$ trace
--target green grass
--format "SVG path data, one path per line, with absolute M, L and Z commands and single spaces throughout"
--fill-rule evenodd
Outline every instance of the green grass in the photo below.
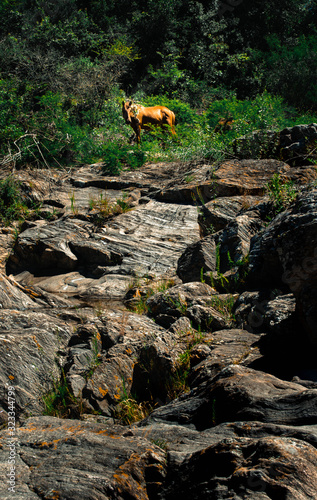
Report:
M 33 111 L 28 123 L 28 131 L 27 135 L 17 124 L 23 121 L 29 110 L 25 109 L 26 104 L 18 95 L 17 90 L 8 82 L 2 81 L 3 91 L 0 96 L 0 104 L 6 112 L 2 132 L 0 148 L 0 162 L 19 167 L 32 166 L 57 167 L 87 163 L 102 162 L 105 174 L 117 175 L 124 169 L 132 170 L 140 168 L 146 162 L 173 161 L 194 162 L 198 163 L 204 161 L 215 163 L 236 154 L 236 139 L 242 136 L 246 138 L 243 147 L 249 157 L 263 157 L 267 146 L 263 143 L 263 148 L 258 149 L 247 139 L 255 131 L 280 130 L 285 127 L 301 123 L 317 122 L 317 115 L 301 115 L 284 103 L 282 99 L 264 92 L 253 99 L 238 100 L 235 96 L 206 102 L 204 109 L 197 111 L 186 102 L 163 95 L 143 96 L 141 102 L 144 106 L 163 105 L 169 107 L 176 115 L 176 136 L 172 136 L 168 131 L 155 128 L 150 132 L 141 131 L 141 146 L 129 144 L 129 139 L 133 132 L 132 128 L 124 123 L 121 111 L 122 91 L 114 87 L 110 96 L 99 109 L 79 117 L 76 99 L 61 93 L 49 91 L 40 98 L 38 109 Z M 215 133 L 215 128 L 219 120 L 230 116 L 234 119 L 233 128 L 226 133 Z M 184 182 L 191 182 L 190 176 Z
M 156 293 L 164 292 L 175 285 L 175 281 L 173 279 L 169 279 L 165 280 L 163 279 L 156 282 L 150 283 L 148 278 L 135 277 L 131 282 L 128 289 L 134 289 L 134 296 L 128 305 L 128 308 L 132 311 L 138 314 L 146 314 L 150 311 L 147 304 L 147 300 Z
M 0 180 L 0 221 L 7 226 L 11 224 L 14 221 L 18 221 L 22 222 L 27 218 L 36 218 L 38 217 L 37 213 L 42 203 L 35 203 L 31 201 L 24 195 L 19 182 L 11 174 L 7 177 Z
M 130 207 L 126 201 L 127 195 L 123 195 L 121 198 L 117 198 L 115 202 L 111 202 L 109 198 L 101 194 L 98 200 L 93 198 L 89 200 L 89 206 L 90 210 L 94 212 L 93 216 L 94 222 L 97 226 L 102 226 L 106 220 L 110 217 L 114 215 L 118 215 L 126 212 L 130 210 Z
M 63 371 L 60 380 L 53 380 L 53 385 L 52 389 L 43 395 L 42 399 L 44 407 L 43 415 L 48 415 L 61 418 L 78 418 L 83 412 L 83 407 L 80 399 L 75 397 L 68 385 L 64 372 Z
M 123 425 L 129 425 L 133 423 L 141 420 L 147 416 L 153 408 L 146 402 L 138 402 L 135 397 L 127 392 L 125 385 L 125 381 L 123 379 L 122 384 L 122 394 L 121 399 L 116 408 L 114 413 L 114 417 L 117 422 Z
M 294 187 L 294 182 L 292 181 L 282 180 L 279 174 L 275 173 L 272 178 L 266 185 L 266 190 L 273 205 L 273 216 L 274 216 L 283 211 L 296 199 L 298 193 Z
M 191 354 L 193 349 L 195 346 L 204 342 L 204 334 L 199 330 L 192 329 L 188 332 L 184 332 L 179 339 L 185 343 L 185 350 L 181 353 L 176 361 L 174 372 L 170 375 L 167 387 L 167 395 L 169 400 L 173 400 L 186 393 L 189 392 L 190 388 L 188 384 L 188 378 L 190 371 Z

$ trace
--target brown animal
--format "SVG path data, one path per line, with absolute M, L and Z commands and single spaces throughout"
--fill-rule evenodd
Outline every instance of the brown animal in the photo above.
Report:
M 130 101 L 124 102 L 123 100 L 122 107 L 122 112 L 125 122 L 132 127 L 136 135 L 137 143 L 140 143 L 141 137 L 141 129 L 146 130 L 150 130 L 152 125 L 159 126 L 169 125 L 172 135 L 176 135 L 175 128 L 175 114 L 166 107 L 162 106 L 146 107 L 134 104 Z
M 232 117 L 228 118 L 221 118 L 216 126 L 214 130 L 217 133 L 224 133 L 229 131 L 232 130 L 234 121 Z

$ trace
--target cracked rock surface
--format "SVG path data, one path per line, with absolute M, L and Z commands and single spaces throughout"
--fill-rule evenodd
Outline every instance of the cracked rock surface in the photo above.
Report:
M 0 228 L 0 441 L 1 499 L 117 500 L 286 499 L 314 499 L 317 489 L 317 376 L 316 351 L 317 243 L 316 236 L 317 190 L 312 182 L 316 177 L 316 168 L 269 159 L 226 161 L 219 165 L 191 165 L 183 162 L 148 164 L 134 172 L 123 172 L 117 177 L 104 176 L 98 163 L 71 171 L 17 171 L 15 175 L 30 198 L 44 203 L 36 218 L 25 222 L 20 228 Z M 271 219 L 272 203 L 265 193 L 265 186 L 275 172 L 294 181 L 300 192 L 295 202 Z M 114 207 L 120 199 L 128 210 L 102 211 L 101 199 Z M 15 428 L 9 423 L 14 408 Z M 294 140 L 292 129 L 284 134 Z

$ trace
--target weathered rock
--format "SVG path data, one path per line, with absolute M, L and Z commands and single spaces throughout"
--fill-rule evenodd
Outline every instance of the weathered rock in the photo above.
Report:
M 262 500 L 274 498 L 306 499 L 313 496 L 317 486 L 316 466 L 317 462 L 317 453 L 314 447 L 293 438 L 279 438 L 266 437 L 252 440 L 246 438 L 226 439 L 196 452 L 187 457 L 181 464 L 173 464 L 172 459 L 163 494 L 159 498 L 169 500 L 175 499 L 196 500 L 203 498 L 212 498 L 216 500 L 233 498 L 237 499 Z
M 7 500 L 11 498 L 29 500 L 57 496 L 61 499 L 113 499 L 122 500 L 128 498 L 138 500 L 211 497 L 216 499 L 233 498 L 266 499 L 275 494 L 282 495 L 287 494 L 289 498 L 313 498 L 316 487 L 316 451 L 317 435 L 316 426 L 304 427 L 280 426 L 255 422 L 239 422 L 221 425 L 202 432 L 178 426 L 154 423 L 150 426 L 135 426 L 130 429 L 119 426 L 74 420 L 64 420 L 51 417 L 33 417 L 16 430 L 15 463 L 15 492 L 8 491 L 8 482 L 4 479 L 0 485 L 1 498 Z M 8 445 L 9 430 L 1 430 L 0 468 L 3 479 L 7 474 L 10 449 Z
M 299 317 L 307 330 L 315 328 L 316 267 L 315 262 L 315 192 L 304 192 L 298 202 L 261 231 L 270 207 L 264 195 L 266 184 L 275 173 L 302 184 L 316 177 L 315 167 L 294 168 L 276 160 L 225 161 L 214 173 L 212 165 L 152 164 L 114 178 L 103 176 L 99 165 L 80 168 L 73 172 L 18 171 L 26 198 L 41 201 L 48 220 L 25 223 L 6 268 L 16 276 L 0 277 L 1 326 L 0 415 L 4 424 L 8 421 L 8 383 L 14 387 L 17 423 L 43 411 L 42 393 L 66 394 L 69 400 L 64 416 L 81 417 L 81 421 L 41 417 L 28 419 L 16 432 L 16 492 L 8 492 L 6 483 L 0 485 L 0 498 L 129 499 L 153 500 L 211 498 L 220 499 L 313 498 L 316 490 L 317 400 L 315 352 L 303 342 L 305 330 L 295 320 Z M 124 402 L 154 407 L 152 414 L 141 422 L 124 429 L 115 425 Z M 114 216 L 101 215 L 98 203 L 106 198 L 111 203 L 121 197 L 134 210 Z M 153 296 L 146 302 L 154 319 L 125 310 L 122 299 L 132 307 L 148 297 L 160 283 L 175 286 Z M 1 429 L 0 468 L 4 479 L 8 471 L 8 431 Z M 5 230 L 0 237 L 2 265 L 12 247 L 14 231 Z M 210 273 L 217 289 L 251 290 L 240 295 L 232 316 L 232 306 L 238 294 L 218 294 L 205 281 Z M 198 217 L 203 236 L 211 224 L 219 231 L 200 240 L 196 207 L 200 205 L 206 221 Z M 185 284 L 175 274 L 177 264 L 186 254 L 188 258 L 182 274 Z M 245 283 L 250 243 L 252 239 L 249 283 Z M 181 385 L 192 390 L 172 402 Z M 297 375 L 291 382 L 282 380 Z
M 291 170 L 289 165 L 280 161 L 271 159 L 259 160 L 240 160 L 227 161 L 221 164 L 214 174 L 214 182 L 216 186 L 217 196 L 255 195 L 264 195 L 267 184 L 275 173 L 279 173 L 283 177 L 288 176 Z
M 317 345 L 316 330 L 316 314 L 317 306 L 316 302 L 317 290 L 317 190 L 313 190 L 300 195 L 293 206 L 276 217 L 268 227 L 252 239 L 249 259 L 250 265 L 250 273 L 248 279 L 249 286 L 254 286 L 258 283 L 274 288 L 284 288 L 292 291 L 296 299 L 296 305 L 299 316 L 314 345 Z
M 59 354 L 66 346 L 72 332 L 72 326 L 66 323 L 55 315 L 51 316 L 39 311 L 23 311 L 2 309 L 0 315 L 0 378 L 1 382 L 0 395 L 0 403 L 4 416 L 8 410 L 7 389 L 8 385 L 14 385 L 15 396 L 16 420 L 24 419 L 31 414 L 43 413 L 44 407 L 42 396 L 52 388 L 54 380 L 59 378 L 60 374 L 58 363 Z
M 295 333 L 298 327 L 296 323 L 295 310 L 295 299 L 293 294 L 288 294 L 284 295 L 272 292 L 268 290 L 262 290 L 261 294 L 259 291 L 249 292 L 243 292 L 237 300 L 234 306 L 234 313 L 238 326 L 249 331 L 258 333 L 266 331 L 281 336 L 292 331 Z
M 197 281 L 202 278 L 208 280 L 209 283 L 213 283 L 212 273 L 216 271 L 219 276 L 223 274 L 237 266 L 241 266 L 249 251 L 251 238 L 262 228 L 262 223 L 260 219 L 244 214 L 232 219 L 223 230 L 211 235 L 206 236 L 199 241 L 188 246 L 185 251 L 178 260 L 177 273 L 183 282 Z
M 68 357 L 64 369 L 68 381 L 75 395 L 81 398 L 85 406 L 91 410 L 96 410 L 109 417 L 114 415 L 116 406 L 131 393 L 140 401 L 148 401 L 152 399 L 161 402 L 165 402 L 168 390 L 168 382 L 171 374 L 175 369 L 176 360 L 182 351 L 182 342 L 177 335 L 165 330 L 146 317 L 125 311 L 119 312 L 106 312 L 92 323 L 79 327 L 74 336 L 70 339 Z
M 288 127 L 282 130 L 279 135 L 279 149 L 284 159 L 291 159 L 293 163 L 300 163 L 306 160 L 305 156 L 307 155 L 309 146 L 312 150 L 317 141 L 317 123 L 313 123 L 308 125 L 299 125 L 292 127 Z
M 207 429 L 220 422 L 231 422 L 241 420 L 255 420 L 263 422 L 293 425 L 307 425 L 316 423 L 317 413 L 317 389 L 305 389 L 301 384 L 283 381 L 271 375 L 238 365 L 230 365 L 224 369 L 211 380 L 163 407 L 153 411 L 149 420 L 178 423 L 182 425 L 193 425 L 199 430 Z
M 203 337 L 203 344 L 199 343 L 191 350 L 191 368 L 188 381 L 191 388 L 197 387 L 201 384 L 211 380 L 214 377 L 224 368 L 232 364 L 237 364 L 248 367 L 254 367 L 263 363 L 263 357 L 259 349 L 259 343 L 263 336 L 253 334 L 241 329 L 230 329 L 226 330 L 216 331 Z
M 85 240 L 89 238 L 89 230 L 92 227 L 81 221 L 58 220 L 50 223 L 42 221 L 33 224 L 19 235 L 14 248 L 14 252 L 10 257 L 7 268 L 9 272 L 18 272 L 22 270 L 39 271 L 54 269 L 73 271 L 78 264 L 78 260 L 76 256 L 69 248 L 70 235 L 78 239 Z
M 197 282 L 193 282 L 169 288 L 167 291 L 155 294 L 146 301 L 149 308 L 149 314 L 159 323 L 163 322 L 165 327 L 169 327 L 173 323 L 179 318 L 185 316 L 193 323 L 194 327 L 200 327 L 203 329 L 215 329 L 226 328 L 230 326 L 230 318 L 217 309 L 217 305 L 213 304 L 212 296 L 216 294 L 215 290 L 205 283 Z
M 254 209 L 257 210 L 259 205 L 262 205 L 263 201 L 263 197 L 249 196 L 234 196 L 230 197 L 219 197 L 204 204 L 199 207 L 198 221 L 200 228 L 202 237 L 224 229 L 228 223 L 234 220 L 237 215 L 245 210 L 250 210 Z
M 220 236 L 218 233 L 217 237 L 215 234 L 206 236 L 199 241 L 191 244 L 186 249 L 179 259 L 177 266 L 177 273 L 184 283 L 199 281 L 204 274 L 216 270 L 217 262 L 217 256 L 216 252 L 218 239 Z
M 42 202 L 45 210 L 52 216 L 56 214 L 64 215 L 69 214 L 83 216 L 88 216 L 92 205 L 106 199 L 112 204 L 124 197 L 128 198 L 129 194 L 120 190 L 106 189 L 105 185 L 91 182 L 101 173 L 100 165 L 93 165 L 74 169 L 68 172 L 55 170 L 38 170 L 26 169 L 20 170 L 15 173 L 15 177 L 21 184 L 22 190 L 24 194 L 29 200 L 37 202 Z M 75 171 L 76 181 L 74 179 L 74 173 Z
M 264 196 L 267 184 L 275 173 L 279 173 L 283 179 L 296 178 L 295 171 L 289 165 L 281 161 L 272 159 L 261 159 L 257 160 L 249 159 L 224 161 L 217 169 L 213 170 L 211 166 L 205 165 L 201 166 L 195 182 L 187 184 L 177 176 L 173 176 L 173 180 L 168 183 L 163 183 L 159 189 L 151 193 L 151 196 L 162 202 L 175 203 L 188 203 L 192 204 L 194 199 L 197 205 L 208 202 L 216 197 L 247 196 Z M 307 167 L 300 175 L 301 181 L 310 182 L 316 178 L 316 170 L 312 167 Z
M 18 230 L 13 223 L 11 227 L 1 227 L 0 230 L 0 271 L 5 272 L 6 263 L 15 241 L 15 234 Z
M 259 344 L 260 351 L 263 356 L 261 369 L 280 377 L 289 379 L 293 377 L 295 372 L 309 366 L 314 366 L 314 354 L 309 346 L 308 338 L 303 332 L 296 309 L 294 294 L 278 295 L 268 290 L 262 290 L 261 293 L 257 291 L 242 293 L 234 304 L 233 313 L 237 323 L 240 328 L 244 328 L 250 332 L 263 334 Z M 299 331 L 301 333 L 299 342 Z
M 317 442 L 317 425 L 301 426 L 290 426 L 254 421 L 239 421 L 219 424 L 211 428 L 200 431 L 191 427 L 165 423 L 157 421 L 152 421 L 148 426 L 147 418 L 131 426 L 135 435 L 142 437 L 147 437 L 148 440 L 159 442 L 162 447 L 172 458 L 174 465 L 180 464 L 193 453 L 204 449 L 208 446 L 222 442 L 225 440 L 233 440 L 237 438 L 249 438 L 251 441 L 269 437 L 294 438 L 303 442 L 311 445 L 316 448 Z
M 34 298 L 29 297 L 23 288 L 24 287 L 20 287 L 16 281 L 11 277 L 8 278 L 2 274 L 0 274 L 0 309 L 15 309 L 24 310 L 28 308 L 36 308 L 41 307 L 35 302 Z
M 188 243 L 198 236 L 198 228 L 196 212 L 193 207 L 182 207 L 178 205 L 170 205 L 167 209 L 153 201 L 140 209 L 120 215 L 108 226 L 95 233 L 93 225 L 89 222 L 73 219 L 65 218 L 49 223 L 42 221 L 33 225 L 20 234 L 8 263 L 8 272 L 19 272 L 22 268 L 45 275 L 51 268 L 69 272 L 80 271 L 86 274 L 102 264 L 104 269 L 104 275 L 134 275 L 138 273 L 142 275 L 146 273 L 161 274 L 176 265 L 177 259 Z
M 165 452 L 145 438 L 138 437 L 123 427 L 117 426 L 105 427 L 105 425 L 73 420 L 66 420 L 49 417 L 39 417 L 30 419 L 16 431 L 16 478 L 14 492 L 8 492 L 8 481 L 3 479 L 0 486 L 1 496 L 4 500 L 8 498 L 30 500 L 47 498 L 100 500 L 115 499 L 121 500 L 128 498 L 138 500 L 149 500 L 159 488 L 165 477 Z M 8 458 L 10 450 L 7 444 L 9 436 L 8 431 L 2 431 L 0 467 L 3 478 L 7 477 Z
M 238 216 L 231 222 L 227 226 L 223 231 L 219 240 L 219 271 L 223 273 L 233 267 L 237 263 L 241 262 L 248 255 L 250 248 L 250 242 L 252 237 L 261 229 L 262 225 L 261 221 L 257 218 L 250 217 L 246 214 Z
M 265 130 L 261 130 L 255 131 L 248 135 L 239 138 L 235 140 L 235 153 L 237 157 L 242 159 L 259 157 L 264 158 L 281 158 L 286 161 L 288 161 L 293 165 L 306 165 L 308 156 L 312 160 L 315 158 L 314 149 L 317 139 L 317 123 L 310 124 L 302 124 L 291 127 L 287 127 L 281 131 Z

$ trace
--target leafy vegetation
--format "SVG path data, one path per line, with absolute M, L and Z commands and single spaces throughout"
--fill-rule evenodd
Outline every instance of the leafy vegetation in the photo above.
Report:
M 18 167 L 61 166 L 103 161 L 105 172 L 115 174 L 124 169 L 139 168 L 145 161 L 174 160 L 193 161 L 218 160 L 236 153 L 233 145 L 236 138 L 249 135 L 255 130 L 274 130 L 306 120 L 316 121 L 317 72 L 316 55 L 317 40 L 316 21 L 316 3 L 293 0 L 278 2 L 243 2 L 222 12 L 223 2 L 211 0 L 204 3 L 175 0 L 170 2 L 147 0 L 107 2 L 97 0 L 88 4 L 78 0 L 13 0 L 2 0 L 0 7 L 0 27 L 2 35 L 0 45 L 0 164 Z M 177 137 L 171 137 L 156 130 L 143 136 L 141 148 L 127 143 L 133 129 L 124 124 L 121 114 L 121 102 L 128 96 L 145 105 L 164 104 L 175 112 L 177 119 Z M 234 118 L 233 128 L 225 134 L 213 132 L 220 118 Z M 247 155 L 255 157 L 263 155 L 266 151 L 257 151 L 250 142 L 247 146 Z
M 64 372 L 63 372 L 60 380 L 53 380 L 53 388 L 42 396 L 42 399 L 44 407 L 43 415 L 48 415 L 63 418 L 79 418 L 83 412 L 82 404 L 80 398 L 76 398 L 69 387 Z
M 151 410 L 151 406 L 145 402 L 139 402 L 130 394 L 129 396 L 126 389 L 124 380 L 123 379 L 122 388 L 122 396 L 120 401 L 116 407 L 114 418 L 122 425 L 129 425 L 133 423 L 143 419 L 149 414 Z
M 21 222 L 26 218 L 36 214 L 41 205 L 30 200 L 24 195 L 20 184 L 13 176 L 9 175 L 8 177 L 0 180 L 0 221 L 6 225 L 8 225 L 13 221 L 17 220 Z
M 285 210 L 291 202 L 292 203 L 296 198 L 298 193 L 294 187 L 294 182 L 287 180 L 282 180 L 279 174 L 275 173 L 270 181 L 267 185 L 267 191 L 272 202 L 273 206 L 273 216 Z
M 204 342 L 204 334 L 199 328 L 198 330 L 190 329 L 190 331 L 182 333 L 180 341 L 181 340 L 185 342 L 185 348 L 176 361 L 176 368 L 170 376 L 169 383 L 167 389 L 167 394 L 169 399 L 172 400 L 189 391 L 188 378 L 191 366 L 191 354 L 195 346 Z

